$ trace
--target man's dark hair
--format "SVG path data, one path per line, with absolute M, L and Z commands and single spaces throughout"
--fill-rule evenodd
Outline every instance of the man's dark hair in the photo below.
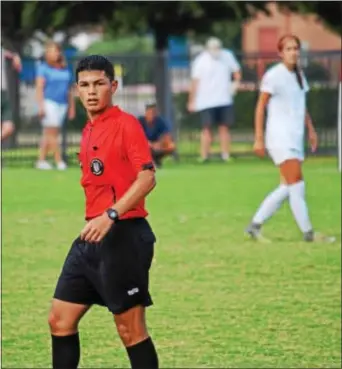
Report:
M 83 71 L 104 71 L 106 76 L 108 77 L 111 82 L 115 79 L 114 73 L 114 69 L 112 64 L 108 59 L 101 55 L 90 55 L 81 59 L 78 64 L 76 70 L 76 82 L 78 82 L 78 74 Z

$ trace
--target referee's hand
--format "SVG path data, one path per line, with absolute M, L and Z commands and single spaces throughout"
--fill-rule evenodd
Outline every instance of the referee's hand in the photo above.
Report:
M 81 239 L 90 243 L 98 243 L 102 240 L 109 230 L 113 224 L 113 222 L 108 216 L 105 212 L 104 214 L 93 219 L 88 222 L 82 230 L 80 235 Z

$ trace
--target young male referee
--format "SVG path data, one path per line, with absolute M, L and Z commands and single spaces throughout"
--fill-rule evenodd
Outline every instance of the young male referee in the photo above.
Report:
M 147 331 L 145 319 L 145 308 L 152 304 L 149 288 L 149 271 L 153 256 L 155 237 L 146 219 L 147 213 L 144 204 L 145 197 L 155 187 L 155 176 L 149 146 L 142 127 L 136 118 L 112 105 L 112 96 L 117 88 L 112 65 L 104 56 L 92 55 L 80 60 L 76 70 L 76 79 L 79 96 L 87 112 L 89 119 L 83 131 L 79 156 L 82 173 L 81 184 L 85 192 L 86 202 L 86 225 L 73 243 L 67 256 L 56 287 L 49 317 L 49 322 L 52 338 L 52 360 L 54 369 L 73 369 L 78 367 L 80 356 L 80 347 L 78 329 L 78 323 L 93 304 L 105 305 L 113 315 L 117 330 L 126 348 L 132 369 L 158 369 L 158 357 L 153 343 Z

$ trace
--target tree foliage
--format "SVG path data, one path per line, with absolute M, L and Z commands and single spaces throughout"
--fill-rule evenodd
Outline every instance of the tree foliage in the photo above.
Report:
M 170 34 L 176 35 L 183 34 L 191 30 L 199 34 L 207 33 L 217 21 L 242 21 L 253 15 L 254 11 L 261 10 L 266 12 L 267 1 L 179 1 L 175 2 L 153 1 L 148 2 L 136 1 L 131 2 L 121 1 L 91 1 L 83 2 L 73 1 L 69 2 L 59 1 L 25 1 L 21 2 L 7 1 L 1 4 L 2 10 L 1 15 L 3 36 L 19 46 L 37 30 L 50 34 L 58 30 L 65 30 L 81 25 L 102 24 L 115 36 L 149 31 L 155 33 L 155 45 L 158 50 L 166 47 L 167 39 Z M 295 12 L 308 13 L 314 13 L 337 32 L 341 32 L 341 2 L 313 1 L 309 2 L 301 1 L 297 2 L 285 1 L 278 4 Z

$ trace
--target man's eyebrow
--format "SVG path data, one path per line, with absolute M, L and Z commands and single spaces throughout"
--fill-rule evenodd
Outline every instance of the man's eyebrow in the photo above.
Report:
M 79 80 L 79 83 L 94 83 L 103 82 L 106 80 L 103 78 L 99 78 L 99 79 L 91 81 L 85 80 Z

